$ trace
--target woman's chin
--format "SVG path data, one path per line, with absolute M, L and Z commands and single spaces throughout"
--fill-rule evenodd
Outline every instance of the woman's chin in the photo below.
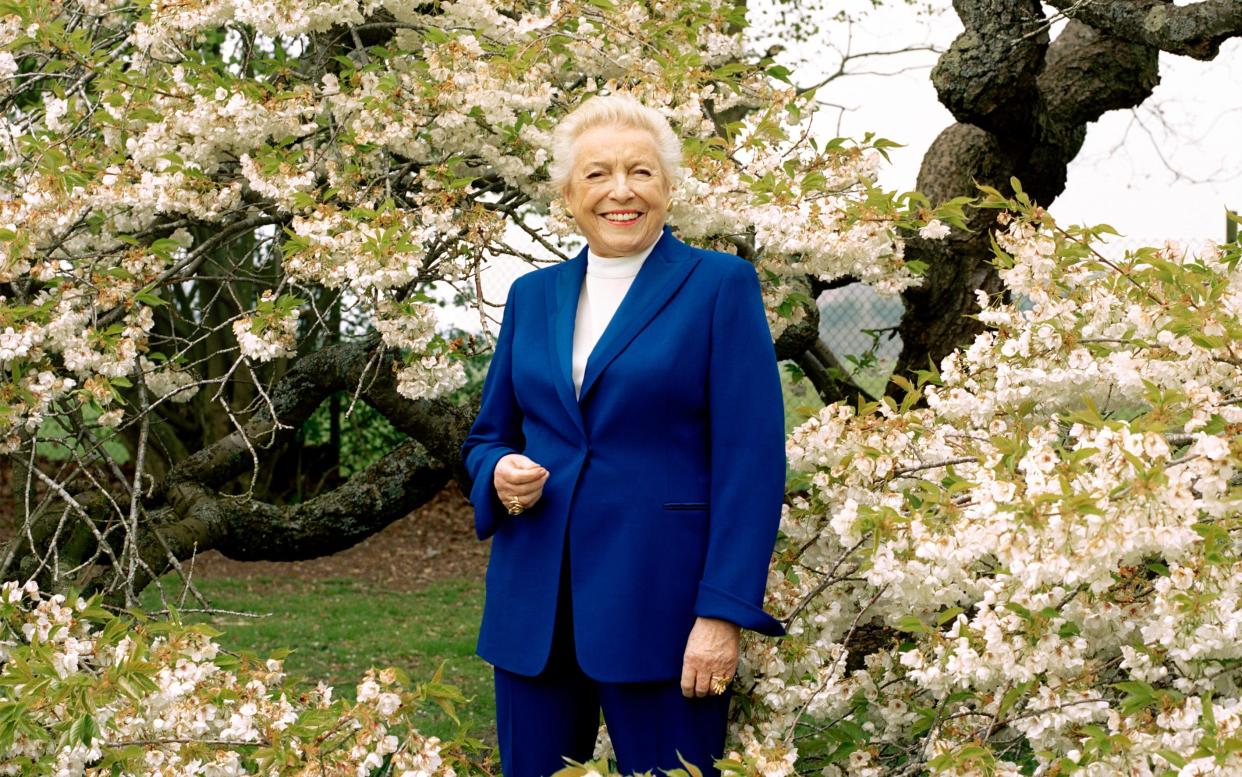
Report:
M 603 256 L 627 256 L 639 253 L 651 244 L 658 237 L 659 232 L 654 233 L 644 225 L 640 226 L 636 225 L 632 227 L 621 227 L 605 228 L 599 231 L 600 244 L 597 250 L 593 247 L 597 254 Z
M 595 250 L 596 255 L 607 258 L 614 257 L 622 257 L 631 256 L 640 252 L 644 248 L 635 241 L 607 241 L 601 246 L 599 250 Z

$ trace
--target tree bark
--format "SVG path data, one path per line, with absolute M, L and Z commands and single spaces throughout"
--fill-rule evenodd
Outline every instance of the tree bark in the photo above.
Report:
M 1076 20 L 1070 22 L 1054 42 L 1047 42 L 1047 25 L 1037 2 L 1008 3 L 997 0 L 957 0 L 954 5 L 966 28 L 933 70 L 932 79 L 943 102 L 959 121 L 938 135 L 924 158 L 916 187 L 935 204 L 957 196 L 978 196 L 977 183 L 1011 194 L 1010 179 L 1015 176 L 1034 200 L 1049 204 L 1064 190 L 1068 166 L 1082 147 L 1087 125 L 1107 111 L 1140 105 L 1158 84 L 1158 48 L 1145 42 L 1117 37 Z M 904 293 L 905 313 L 899 329 L 904 345 L 894 372 L 906 374 L 938 364 L 953 349 L 970 341 L 983 327 L 967 315 L 977 311 L 976 288 L 994 294 L 1002 289 L 992 262 L 989 234 L 995 213 L 975 210 L 968 219 L 969 233 L 954 230 L 945 241 L 931 241 L 909 236 L 906 257 L 923 261 L 929 268 L 923 285 Z M 1090 7 L 1102 10 L 1118 3 L 1093 3 Z
M 1070 18 L 1120 39 L 1153 47 L 1171 53 L 1203 60 L 1215 59 L 1224 41 L 1242 34 L 1242 4 L 1236 0 L 1207 0 L 1182 6 L 1175 5 L 1169 0 L 1130 0 L 1084 3 L 1079 0 L 1048 0 L 1049 4 Z

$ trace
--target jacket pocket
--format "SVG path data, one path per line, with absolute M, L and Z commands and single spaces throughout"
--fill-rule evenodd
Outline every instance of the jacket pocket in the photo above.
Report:
M 707 510 L 709 506 L 707 502 L 667 502 L 663 504 L 663 509 L 668 510 Z

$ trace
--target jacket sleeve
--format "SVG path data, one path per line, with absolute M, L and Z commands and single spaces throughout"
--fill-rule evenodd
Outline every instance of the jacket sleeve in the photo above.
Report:
M 515 399 L 512 375 L 512 357 L 515 316 L 516 282 L 510 287 L 506 301 L 500 331 L 484 383 L 479 413 L 461 449 L 462 460 L 472 482 L 468 496 L 474 508 L 476 534 L 480 541 L 489 538 L 497 530 L 500 521 L 509 517 L 494 488 L 493 473 L 498 460 L 508 454 L 521 452 L 525 448 L 520 407 Z
M 695 615 L 726 620 L 767 635 L 783 636 L 784 626 L 762 609 L 768 571 L 781 516 L 785 482 L 785 449 L 783 400 L 775 351 L 766 319 L 757 274 L 750 264 L 740 260 L 729 263 L 717 295 L 711 323 L 708 387 L 710 423 L 710 523 L 706 561 L 695 604 Z

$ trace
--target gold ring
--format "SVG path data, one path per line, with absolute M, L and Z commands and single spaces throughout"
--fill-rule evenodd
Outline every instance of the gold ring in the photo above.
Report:
M 517 496 L 510 498 L 507 507 L 508 515 L 517 515 L 523 512 L 525 508 L 521 503 Z
M 723 694 L 730 684 L 730 679 L 721 676 L 713 678 L 710 684 L 710 692 L 715 695 Z

